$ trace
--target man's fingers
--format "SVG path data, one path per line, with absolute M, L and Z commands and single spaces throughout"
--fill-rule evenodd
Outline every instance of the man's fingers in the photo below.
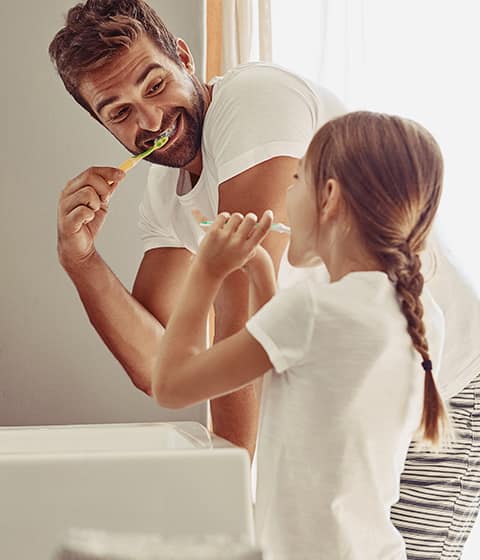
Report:
M 86 186 L 90 186 L 95 189 L 101 199 L 106 200 L 116 187 L 118 183 L 125 175 L 125 173 L 119 169 L 107 167 L 91 167 L 76 177 L 69 181 L 63 191 L 63 196 L 65 197 Z
M 75 208 L 82 205 L 87 207 L 94 211 L 98 211 L 102 205 L 102 201 L 94 188 L 90 186 L 85 186 L 62 200 L 60 205 L 61 214 L 66 215 L 70 213 Z M 106 198 L 106 202 L 108 202 L 108 195 Z
M 60 226 L 60 230 L 62 234 L 67 235 L 71 235 L 79 232 L 84 225 L 92 221 L 95 217 L 95 212 L 86 206 L 78 206 L 67 215 Z

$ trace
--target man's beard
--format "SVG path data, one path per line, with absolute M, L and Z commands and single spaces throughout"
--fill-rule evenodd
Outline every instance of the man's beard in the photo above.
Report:
M 193 79 L 192 81 L 194 87 L 192 109 L 179 108 L 174 110 L 169 114 L 164 116 L 164 122 L 167 123 L 167 128 L 174 124 L 175 119 L 177 119 L 177 129 L 180 125 L 180 120 L 183 120 L 183 127 L 182 136 L 176 139 L 174 146 L 170 149 L 167 141 L 164 147 L 153 152 L 146 160 L 152 163 L 175 168 L 181 168 L 186 166 L 194 159 L 201 147 L 203 121 L 205 104 L 198 85 Z

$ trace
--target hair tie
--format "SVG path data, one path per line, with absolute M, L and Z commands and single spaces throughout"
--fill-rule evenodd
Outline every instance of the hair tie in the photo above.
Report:
M 432 364 L 431 360 L 426 360 L 422 361 L 422 366 L 425 372 L 425 373 L 432 372 Z

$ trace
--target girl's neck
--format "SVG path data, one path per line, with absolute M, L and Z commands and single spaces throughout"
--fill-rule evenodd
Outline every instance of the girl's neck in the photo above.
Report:
M 339 280 L 348 274 L 354 272 L 381 271 L 383 271 L 381 267 L 374 264 L 369 265 L 364 262 L 348 262 L 344 261 L 338 264 L 338 266 L 334 264 L 330 265 L 326 263 L 325 264 L 329 273 L 330 282 L 335 282 Z
M 372 271 L 384 271 L 380 262 L 376 258 L 366 251 L 362 244 L 356 240 L 346 239 L 340 244 L 335 246 L 335 250 L 325 256 L 324 261 L 330 277 L 330 282 L 336 282 L 351 272 Z

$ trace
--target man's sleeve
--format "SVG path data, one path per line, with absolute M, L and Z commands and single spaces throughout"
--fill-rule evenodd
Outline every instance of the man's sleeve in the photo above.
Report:
M 204 141 L 205 150 L 213 158 L 218 175 L 219 184 L 244 171 L 262 162 L 278 156 L 302 157 L 314 133 L 321 125 L 341 112 L 342 108 L 341 103 L 331 103 L 335 96 L 326 90 L 313 88 L 308 82 L 281 68 L 259 65 L 255 65 L 226 76 L 218 91 L 213 94 L 218 96 L 206 116 Z

